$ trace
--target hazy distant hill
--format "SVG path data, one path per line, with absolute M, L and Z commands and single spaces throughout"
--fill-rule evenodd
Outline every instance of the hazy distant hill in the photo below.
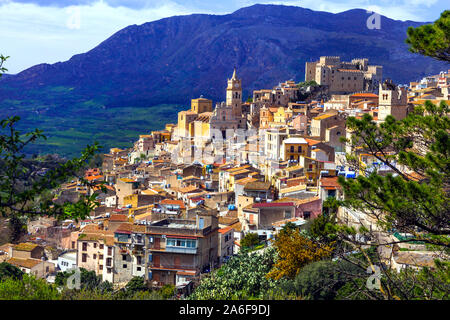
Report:
M 245 99 L 255 89 L 272 87 L 280 81 L 291 79 L 303 81 L 305 61 L 316 60 L 322 55 L 339 55 L 345 61 L 357 57 L 368 57 L 370 64 L 383 65 L 384 77 L 390 77 L 397 82 L 406 83 L 447 68 L 444 64 L 422 56 L 409 53 L 404 42 L 407 27 L 423 24 L 409 21 L 404 22 L 381 17 L 381 29 L 370 30 L 365 26 L 369 15 L 365 10 L 356 9 L 337 14 L 314 11 L 298 7 L 273 5 L 254 5 L 227 15 L 208 15 L 200 14 L 172 17 L 140 25 L 131 25 L 118 32 L 87 53 L 76 55 L 66 62 L 36 65 L 16 75 L 6 77 L 0 81 L 0 116 L 17 113 L 26 118 L 26 126 L 41 124 L 40 128 L 55 124 L 55 120 L 65 119 L 64 127 L 72 128 L 76 138 L 76 133 L 94 133 L 97 127 L 107 136 L 98 138 L 109 145 L 121 137 L 120 130 L 131 130 L 120 123 L 135 108 L 146 107 L 132 129 L 133 134 L 152 129 L 166 121 L 175 120 L 179 104 L 185 104 L 201 94 L 216 101 L 225 99 L 226 78 L 230 77 L 234 66 L 243 82 Z M 160 119 L 153 106 L 163 103 L 178 105 L 167 109 L 170 113 L 159 110 L 165 117 Z M 102 120 L 107 127 L 102 128 Z

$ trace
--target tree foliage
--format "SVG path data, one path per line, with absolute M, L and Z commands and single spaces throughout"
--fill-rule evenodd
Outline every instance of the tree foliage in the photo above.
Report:
M 302 268 L 295 278 L 294 283 L 294 287 L 297 295 L 301 296 L 305 299 L 318 300 L 331 300 L 335 299 L 340 288 L 342 287 L 356 275 L 363 275 L 360 268 L 350 263 L 341 260 L 337 261 L 327 260 L 323 260 L 311 263 Z
M 441 13 L 441 17 L 432 24 L 423 25 L 416 28 L 410 26 L 407 31 L 407 36 L 406 43 L 410 45 L 409 50 L 414 53 L 418 53 L 442 61 L 450 62 L 450 10 L 446 10 Z
M 242 238 L 240 242 L 241 248 L 246 249 L 251 248 L 259 244 L 260 242 L 258 234 L 256 233 L 249 232 Z
M 145 281 L 143 277 L 135 276 L 128 282 L 125 288 L 128 294 L 133 295 L 137 292 L 144 291 L 148 290 L 148 288 Z
M 202 279 L 199 285 L 189 297 L 189 299 L 196 300 L 218 300 L 245 299 L 256 298 L 261 299 L 275 293 L 282 282 L 264 277 L 272 268 L 275 252 L 271 247 L 261 254 L 255 253 L 241 252 L 236 256 L 232 257 L 229 261 L 220 268 L 209 275 Z
M 21 218 L 22 217 L 31 217 L 44 215 L 53 216 L 59 219 L 85 219 L 95 207 L 99 205 L 96 199 L 96 195 L 82 195 L 79 202 L 59 204 L 55 203 L 51 197 L 43 197 L 47 192 L 55 189 L 65 182 L 76 177 L 87 167 L 89 162 L 100 147 L 97 143 L 86 147 L 80 157 L 66 161 L 57 167 L 47 171 L 44 175 L 35 177 L 26 162 L 26 147 L 40 139 L 46 139 L 41 130 L 37 129 L 33 131 L 23 133 L 17 130 L 17 125 L 20 119 L 17 115 L 0 121 L 0 214 L 4 216 Z M 0 55 L 0 75 L 7 70 L 2 66 L 8 57 Z M 90 186 L 89 182 L 80 177 L 82 184 Z
M 106 281 L 102 281 L 102 276 L 96 275 L 95 271 L 90 271 L 80 267 L 80 290 L 97 290 L 101 292 L 108 292 L 113 290 L 111 282 Z M 62 288 L 67 286 L 67 281 L 70 276 L 74 274 L 75 270 L 68 270 L 70 271 L 58 272 L 55 278 L 55 283 L 58 287 Z
M 1 264 L 0 262 L 0 282 L 7 278 L 11 278 L 21 280 L 24 273 L 18 268 L 17 267 L 6 262 L 2 262 Z
M 355 179 L 338 178 L 344 192 L 344 200 L 339 204 L 361 213 L 367 221 L 372 221 L 373 230 L 363 226 L 355 233 L 347 232 L 352 228 L 334 228 L 342 242 L 353 245 L 353 248 L 362 252 L 363 246 L 374 248 L 378 263 L 367 257 L 370 266 L 376 265 L 381 267 L 380 281 L 380 291 L 371 291 L 366 288 L 363 279 L 357 279 L 344 285 L 337 298 L 369 299 L 426 299 L 445 296 L 443 292 L 448 288 L 449 276 L 447 267 L 424 268 L 420 271 L 409 269 L 398 272 L 390 266 L 390 257 L 386 256 L 393 245 L 401 242 L 424 243 L 446 259 L 445 254 L 449 252 L 450 242 L 449 179 L 450 131 L 449 108 L 443 100 L 438 106 L 427 100 L 424 105 L 417 107 L 399 122 L 389 115 L 382 124 L 375 123 L 370 115 L 365 115 L 360 119 L 349 117 L 347 124 L 353 135 L 345 142 L 350 143 L 353 153 L 347 155 L 347 164 L 359 171 L 360 175 Z M 384 165 L 388 172 L 380 173 L 376 166 L 368 166 L 358 160 L 361 154 L 368 154 Z M 407 238 L 395 240 L 392 236 L 394 231 L 410 234 Z M 356 233 L 366 237 L 366 241 L 356 237 Z
M 309 263 L 329 257 L 331 254 L 333 249 L 330 245 L 322 244 L 313 240 L 309 239 L 298 230 L 286 229 L 277 235 L 273 244 L 274 247 L 277 251 L 277 258 L 272 269 L 266 277 L 278 280 L 284 278 L 293 279 L 300 271 L 303 267 Z
M 61 296 L 56 287 L 47 283 L 44 279 L 38 279 L 31 275 L 27 274 L 23 274 L 22 280 L 15 279 L 11 277 L 4 279 L 0 282 L 0 300 L 59 300 Z
M 343 187 L 345 198 L 345 205 L 358 209 L 375 219 L 384 230 L 396 230 L 413 234 L 415 237 L 408 241 L 419 240 L 438 245 L 449 246 L 450 222 L 449 200 L 450 180 L 450 141 L 449 137 L 450 123 L 448 106 L 444 101 L 437 106 L 427 100 L 423 107 L 418 107 L 403 120 L 397 121 L 389 115 L 384 123 L 377 125 L 367 113 L 361 120 L 354 118 L 348 118 L 348 127 L 353 131 L 351 142 L 353 147 L 359 148 L 385 164 L 392 172 L 385 175 L 378 174 L 377 170 L 368 171 L 358 163 L 356 156 L 348 155 L 347 159 L 354 167 L 363 170 L 363 174 L 352 180 L 339 177 L 339 182 Z

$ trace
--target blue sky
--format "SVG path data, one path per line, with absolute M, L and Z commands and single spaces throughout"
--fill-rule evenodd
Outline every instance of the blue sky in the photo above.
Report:
M 447 0 L 333 0 L 271 1 L 231 0 L 227 1 L 211 0 L 207 1 L 203 0 L 0 0 L 0 53 L 11 56 L 7 63 L 8 73 L 17 73 L 31 66 L 41 63 L 53 63 L 67 60 L 75 54 L 86 52 L 94 47 L 117 31 L 131 24 L 140 24 L 176 15 L 183 15 L 195 13 L 220 14 L 230 13 L 240 8 L 245 7 L 258 3 L 294 5 L 311 9 L 336 13 L 355 8 L 367 9 L 398 20 L 435 21 L 443 10 L 448 9 Z

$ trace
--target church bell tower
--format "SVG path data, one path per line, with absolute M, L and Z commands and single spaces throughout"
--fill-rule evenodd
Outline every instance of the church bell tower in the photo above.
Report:
M 231 79 L 228 79 L 228 84 L 226 94 L 226 102 L 227 106 L 231 106 L 233 110 L 233 116 L 236 117 L 241 117 L 242 113 L 242 91 L 241 80 L 236 78 L 236 69 L 234 69 L 233 75 Z

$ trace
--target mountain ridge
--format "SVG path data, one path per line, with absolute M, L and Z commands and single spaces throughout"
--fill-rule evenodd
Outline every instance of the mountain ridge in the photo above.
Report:
M 305 62 L 317 59 L 321 56 L 340 56 L 345 62 L 355 58 L 369 58 L 369 65 L 383 65 L 383 78 L 391 78 L 398 83 L 406 83 L 448 68 L 444 63 L 409 52 L 405 40 L 407 26 L 420 26 L 423 22 L 401 21 L 381 16 L 381 29 L 367 29 L 366 22 L 371 14 L 362 9 L 354 9 L 335 14 L 292 6 L 272 5 L 253 5 L 225 15 L 198 14 L 170 17 L 138 25 L 130 25 L 118 31 L 89 51 L 72 56 L 69 60 L 52 64 L 40 64 L 0 80 L 0 117 L 16 114 L 23 116 L 25 128 L 36 122 L 31 115 L 38 114 L 44 121 L 44 131 L 47 120 L 55 122 L 54 115 L 67 118 L 68 126 L 79 120 L 80 110 L 86 110 L 91 113 L 86 116 L 104 117 L 112 107 L 120 113 L 127 107 L 148 109 L 149 118 L 156 113 L 153 106 L 162 104 L 179 105 L 188 105 L 191 99 L 202 95 L 217 102 L 224 100 L 227 80 L 236 66 L 238 77 L 242 79 L 244 100 L 251 96 L 253 90 L 272 87 L 285 80 L 304 81 Z M 160 129 L 151 126 L 153 122 L 146 122 L 149 127 L 142 126 L 142 131 Z M 167 121 L 176 121 L 176 113 L 168 117 Z M 94 126 L 96 119 L 89 119 Z

